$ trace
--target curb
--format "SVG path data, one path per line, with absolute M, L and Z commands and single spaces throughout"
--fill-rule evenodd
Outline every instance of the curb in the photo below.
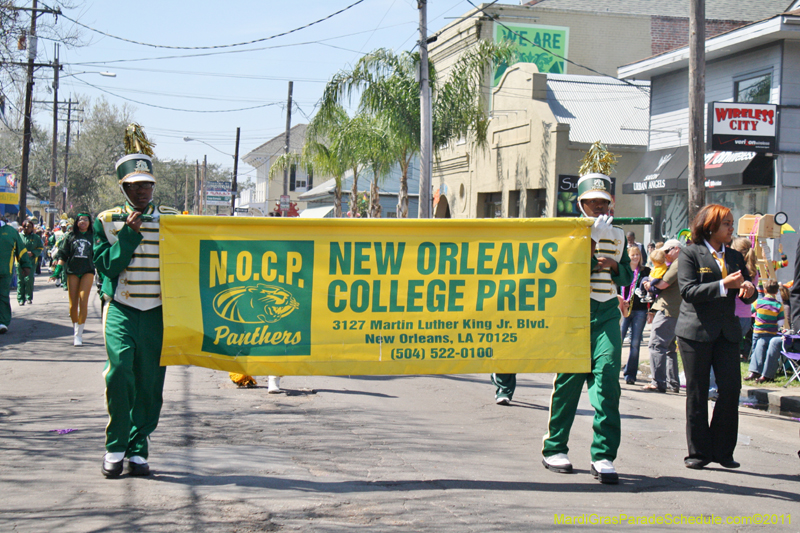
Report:
M 789 395 L 790 390 L 782 389 L 777 390 L 766 388 L 742 387 L 742 396 L 745 396 L 756 399 L 759 404 L 765 405 L 774 406 L 780 410 L 794 413 L 800 415 L 800 396 Z

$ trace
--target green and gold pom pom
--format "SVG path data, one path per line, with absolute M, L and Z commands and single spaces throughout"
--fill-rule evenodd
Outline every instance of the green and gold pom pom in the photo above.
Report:
M 618 156 L 609 151 L 601 141 L 596 141 L 590 148 L 582 160 L 578 175 L 583 176 L 590 173 L 598 173 L 610 176 L 614 169 L 618 161 Z
M 153 148 L 155 144 L 148 140 L 141 126 L 136 123 L 131 123 L 126 129 L 124 140 L 124 145 L 126 154 L 143 154 L 152 157 L 154 156 Z

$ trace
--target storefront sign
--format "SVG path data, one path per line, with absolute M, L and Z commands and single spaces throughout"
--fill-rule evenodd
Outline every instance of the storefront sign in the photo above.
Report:
M 688 159 L 688 151 L 683 147 L 652 151 L 644 154 L 639 164 L 630 175 L 623 185 L 623 193 L 627 194 L 648 193 L 658 193 L 662 191 L 675 188 L 678 177 L 686 170 Z
M 557 210 L 556 217 L 579 217 L 581 214 L 577 204 L 577 183 L 581 176 L 574 175 L 558 175 Z M 611 176 L 611 192 L 612 198 L 615 198 L 616 178 Z
M 709 111 L 708 124 L 711 149 L 730 152 L 775 152 L 777 144 L 777 125 L 779 110 L 777 105 L 721 102 L 711 102 L 708 107 Z
M 164 337 L 162 365 L 189 364 L 256 375 L 332 375 L 551 372 L 589 372 L 589 221 L 580 219 L 416 220 L 357 220 L 172 216 L 161 218 L 161 281 L 163 289 Z

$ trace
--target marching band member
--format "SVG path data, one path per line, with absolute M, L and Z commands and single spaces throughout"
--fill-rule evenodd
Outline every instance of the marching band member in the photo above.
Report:
M 149 476 L 147 437 L 155 430 L 160 416 L 165 370 L 160 364 L 163 329 L 159 260 L 159 216 L 180 214 L 177 210 L 154 205 L 152 201 L 155 182 L 149 142 L 136 124 L 131 124 L 126 133 L 126 149 L 130 154 L 117 161 L 116 167 L 120 188 L 126 201 L 121 205 L 100 214 L 94 224 L 94 263 L 103 280 L 102 293 L 110 300 L 104 309 L 103 322 L 108 360 L 105 367 L 106 399 L 109 420 L 106 430 L 106 451 L 101 470 L 107 478 L 118 477 L 123 471 L 123 460 L 128 459 L 127 472 L 133 476 Z

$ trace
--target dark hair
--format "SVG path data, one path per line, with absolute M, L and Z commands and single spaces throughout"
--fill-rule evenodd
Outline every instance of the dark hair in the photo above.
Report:
M 71 229 L 71 232 L 76 235 L 79 233 L 78 222 L 81 216 L 87 216 L 89 223 L 86 233 L 93 233 L 93 227 L 91 215 L 86 213 L 82 213 L 75 216 L 74 222 Z
M 723 219 L 732 212 L 730 209 L 724 206 L 717 204 L 708 204 L 701 209 L 691 223 L 691 239 L 694 244 L 700 244 L 709 239 L 712 234 L 719 230 Z

